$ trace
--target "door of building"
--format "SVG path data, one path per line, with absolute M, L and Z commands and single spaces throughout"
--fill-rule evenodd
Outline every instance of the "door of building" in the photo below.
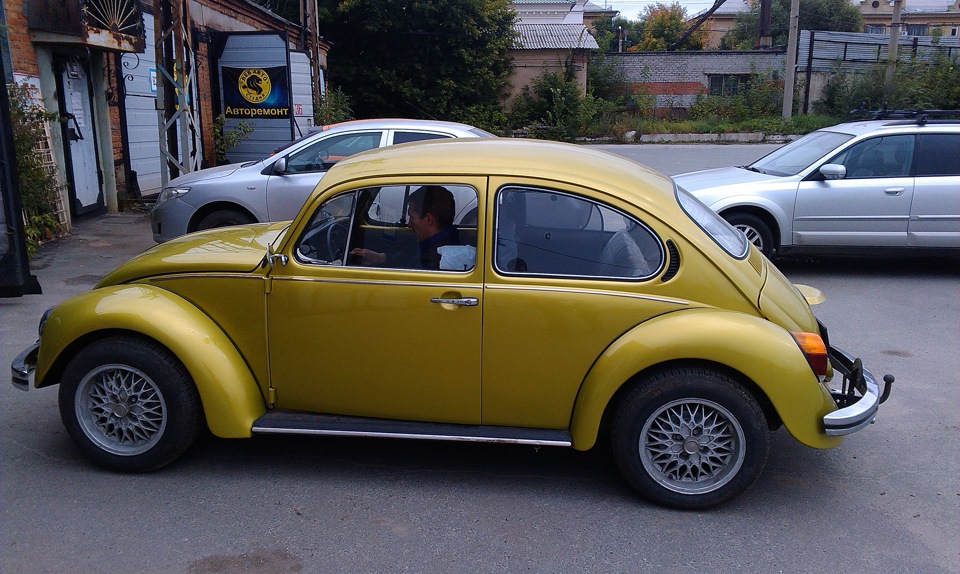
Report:
M 61 84 L 59 92 L 61 115 L 66 118 L 64 125 L 64 154 L 67 160 L 66 167 L 72 215 L 80 215 L 105 210 L 104 194 L 102 189 L 95 134 L 95 125 L 91 95 L 92 89 L 88 73 L 83 64 L 75 60 L 65 62 L 59 78 Z

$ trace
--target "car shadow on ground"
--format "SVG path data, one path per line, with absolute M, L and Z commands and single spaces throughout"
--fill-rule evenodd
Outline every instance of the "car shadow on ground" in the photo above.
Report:
M 780 271 L 786 274 L 793 272 L 813 272 L 831 275 L 851 275 L 896 277 L 901 276 L 960 277 L 960 255 L 952 256 L 898 256 L 868 255 L 832 255 L 830 256 L 786 256 L 774 258 L 773 262 Z

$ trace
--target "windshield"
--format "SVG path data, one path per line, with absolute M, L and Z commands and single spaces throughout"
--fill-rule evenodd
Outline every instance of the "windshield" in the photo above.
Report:
M 795 175 L 807 168 L 813 163 L 823 157 L 854 136 L 849 134 L 820 130 L 809 134 L 774 151 L 746 167 L 746 169 L 766 174 L 780 176 L 790 176 Z
M 738 231 L 716 213 L 691 194 L 679 186 L 675 186 L 677 199 L 684 212 L 719 245 L 734 258 L 741 259 L 746 256 L 749 245 L 744 235 Z

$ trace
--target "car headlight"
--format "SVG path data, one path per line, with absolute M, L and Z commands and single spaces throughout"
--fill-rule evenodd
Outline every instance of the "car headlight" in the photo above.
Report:
M 169 187 L 164 189 L 159 195 L 156 203 L 158 204 L 166 201 L 180 197 L 184 195 L 190 191 L 190 188 L 178 187 Z

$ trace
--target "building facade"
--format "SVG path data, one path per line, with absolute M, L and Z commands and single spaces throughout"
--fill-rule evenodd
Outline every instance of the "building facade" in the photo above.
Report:
M 124 200 L 159 191 L 163 176 L 172 177 L 180 171 L 175 165 L 199 167 L 215 163 L 214 120 L 221 111 L 216 74 L 216 39 L 226 34 L 264 32 L 280 34 L 292 53 L 302 53 L 309 88 L 301 104 L 311 104 L 322 88 L 328 48 L 313 26 L 290 22 L 247 0 L 158 0 L 149 3 L 136 0 L 5 0 L 3 4 L 7 35 L 0 47 L 10 64 L 5 81 L 30 85 L 44 109 L 59 114 L 60 122 L 50 126 L 49 154 L 64 188 L 64 209 L 60 219 L 68 227 L 74 218 L 122 209 Z M 192 122 L 168 126 L 175 132 L 169 141 L 184 144 L 166 148 L 176 162 L 164 160 L 160 143 L 172 112 L 191 110 Z M 187 89 L 170 104 L 157 97 L 173 81 Z M 173 23 L 164 11 L 172 7 L 177 18 Z M 155 39 L 161 37 L 160 64 Z M 311 15 L 305 15 L 304 22 L 315 22 Z

